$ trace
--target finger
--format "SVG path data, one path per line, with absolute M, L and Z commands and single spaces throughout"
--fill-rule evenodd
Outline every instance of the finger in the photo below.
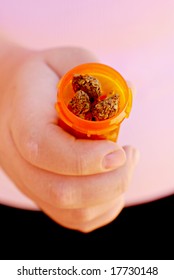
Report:
M 69 210 L 61 209 L 56 208 L 42 202 L 39 205 L 45 214 L 47 215 L 56 222 L 65 227 L 75 230 L 81 231 L 85 233 L 92 231 L 109 223 L 115 219 L 120 213 L 121 211 L 124 207 L 124 198 L 125 197 L 121 196 L 115 200 L 111 201 L 108 205 L 108 203 L 103 204 L 99 206 L 95 206 L 90 208 L 78 209 Z
M 56 99 L 56 84 L 57 78 L 50 68 L 46 65 L 39 61 L 34 62 L 32 61 L 26 65 L 19 74 L 20 78 L 16 86 L 17 93 L 13 94 L 18 99 L 11 103 L 17 104 L 12 111 L 10 126 L 11 134 L 17 149 L 24 159 L 36 166 L 40 168 L 57 174 L 70 175 L 86 175 L 99 173 L 115 169 L 123 165 L 126 159 L 124 150 L 116 143 L 109 141 L 77 140 L 57 125 L 57 117 L 54 105 L 54 99 Z
M 76 139 L 72 136 L 71 136 L 62 129 L 54 125 L 49 125 L 45 130 L 45 135 L 40 134 L 39 139 L 35 139 L 29 140 L 30 144 L 26 146 L 35 147 L 37 146 L 37 151 L 30 149 L 26 149 L 26 157 L 32 164 L 49 171 L 64 175 L 88 175 L 101 173 L 106 171 L 110 171 L 118 168 L 124 164 L 126 157 L 124 150 L 118 144 L 107 141 L 101 140 L 103 141 L 84 140 Z M 27 156 L 27 151 L 29 153 Z
M 78 65 L 86 63 L 95 62 L 99 62 L 99 60 L 97 56 L 92 52 L 84 48 L 76 47 L 60 47 L 58 48 L 57 48 L 46 50 L 40 53 L 41 57 L 44 57 L 45 62 L 48 64 L 51 69 L 61 77 L 62 76 L 69 70 Z
M 131 151 L 134 148 L 125 148 L 127 155 L 127 160 L 125 165 L 117 170 L 106 173 L 99 174 L 88 176 L 70 176 L 58 175 L 42 170 L 31 165 L 18 154 L 14 146 L 15 164 L 12 169 L 15 169 L 14 174 L 18 174 L 18 178 L 21 179 L 22 184 L 19 185 L 21 190 L 28 191 L 28 195 L 34 200 L 39 199 L 59 208 L 82 208 L 104 203 L 105 202 L 110 201 L 124 193 L 127 189 L 133 173 L 135 153 Z M 12 150 L 12 144 L 10 144 L 11 148 Z
M 125 151 L 118 144 L 107 141 L 77 140 L 58 127 L 49 125 L 42 129 L 40 134 L 34 133 L 33 128 L 26 125 L 21 132 L 12 130 L 13 139 L 19 152 L 28 162 L 37 167 L 57 174 L 68 175 L 85 175 L 96 174 L 116 169 L 123 165 L 126 159 Z
M 13 141 L 8 135 L 7 140 L 7 144 L 10 148 L 10 152 L 6 155 L 7 163 L 7 167 L 4 167 L 5 170 L 12 170 L 12 174 L 10 174 L 11 179 L 15 182 L 21 191 L 35 201 L 40 200 L 46 202 L 55 207 L 72 209 L 88 207 L 110 201 L 124 193 L 126 191 L 132 176 L 135 163 L 136 153 L 130 150 L 134 148 L 128 147 L 125 148 L 127 156 L 126 164 L 117 170 L 105 173 L 87 176 L 71 176 L 57 175 L 33 166 L 23 159 L 17 151 Z M 15 161 L 15 165 L 13 164 L 13 160 Z
M 100 216 L 104 215 L 107 212 L 112 208 L 119 204 L 120 204 L 120 200 L 123 200 L 123 196 L 119 196 L 119 197 L 112 199 L 109 203 L 105 202 L 99 205 L 95 205 L 91 207 L 82 208 L 70 209 L 65 209 L 59 208 L 42 201 L 38 201 L 38 204 L 41 209 L 45 212 L 45 210 L 51 214 L 54 218 L 56 221 L 63 222 L 67 222 L 65 223 L 74 225 L 79 224 L 84 224 L 93 220 Z
M 129 88 L 130 88 L 133 95 L 134 96 L 135 96 L 137 92 L 136 90 L 135 83 L 134 85 L 131 81 L 127 80 L 126 82 Z
M 104 226 L 110 223 L 116 219 L 122 210 L 124 206 L 124 200 L 120 200 L 120 203 L 112 208 L 102 216 L 99 217 L 94 220 L 89 222 L 84 225 L 81 225 L 76 229 L 82 232 L 87 233 L 92 231 L 96 229 Z
M 130 170 L 130 172 L 131 176 L 133 172 L 140 159 L 140 152 L 137 148 L 130 146 L 123 146 L 124 152 L 125 150 L 127 160 L 126 163 L 121 170 L 123 171 L 121 172 L 125 172 L 125 170 Z

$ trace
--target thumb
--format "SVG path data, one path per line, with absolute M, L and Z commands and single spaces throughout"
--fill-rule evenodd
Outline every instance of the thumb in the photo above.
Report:
M 140 158 L 140 153 L 138 149 L 134 147 L 130 146 L 123 146 L 123 150 L 125 151 L 126 155 L 126 165 L 125 163 L 126 168 L 132 168 L 134 169 L 138 163 Z
M 129 186 L 133 176 L 133 174 L 137 164 L 138 164 L 140 156 L 140 154 L 139 150 L 131 146 L 124 146 L 123 149 L 124 150 L 126 155 L 126 159 L 125 163 L 118 171 L 118 177 L 122 186 L 124 186 L 124 190 L 126 191 Z

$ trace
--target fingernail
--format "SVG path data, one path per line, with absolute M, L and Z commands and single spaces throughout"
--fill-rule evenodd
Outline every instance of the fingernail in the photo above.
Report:
M 120 149 L 116 151 L 106 155 L 103 160 L 103 168 L 108 169 L 114 169 L 124 164 L 125 160 L 126 160 L 126 156 L 124 151 Z

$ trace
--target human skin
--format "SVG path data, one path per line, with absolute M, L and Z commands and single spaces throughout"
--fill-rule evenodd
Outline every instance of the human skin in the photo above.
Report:
M 138 151 L 133 147 L 129 146 L 121 147 L 116 143 L 106 140 L 95 141 L 77 139 L 63 130 L 57 123 L 58 116 L 55 107 L 58 81 L 68 70 L 78 64 L 97 61 L 96 56 L 84 49 L 72 47 L 58 48 L 41 51 L 35 51 L 23 48 L 1 39 L 0 44 L 0 131 L 1 138 L 0 145 L 0 163 L 2 168 L 19 189 L 36 203 L 43 212 L 56 222 L 65 227 L 83 232 L 89 232 L 107 224 L 116 218 L 124 206 L 124 194 L 129 186 L 139 155 Z

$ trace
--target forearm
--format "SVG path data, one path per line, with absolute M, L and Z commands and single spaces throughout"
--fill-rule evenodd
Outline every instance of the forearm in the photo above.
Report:
M 24 48 L 16 44 L 5 39 L 0 36 L 0 101 L 4 93 L 9 80 L 10 79 L 12 78 L 16 71 L 16 70 L 20 65 L 28 56 L 32 54 L 32 51 Z
M 0 37 L 0 137 L 2 137 L 1 133 L 3 134 L 6 128 L 5 125 L 5 121 L 6 117 L 8 114 L 8 110 L 10 110 L 11 102 L 11 97 L 12 91 L 9 87 L 14 76 L 17 71 L 18 68 L 25 59 L 29 56 L 31 52 L 6 40 Z M 0 148 L 0 166 L 2 165 L 1 161 L 1 157 L 3 154 L 3 150 L 1 146 Z M 9 106 L 6 105 L 9 104 Z

